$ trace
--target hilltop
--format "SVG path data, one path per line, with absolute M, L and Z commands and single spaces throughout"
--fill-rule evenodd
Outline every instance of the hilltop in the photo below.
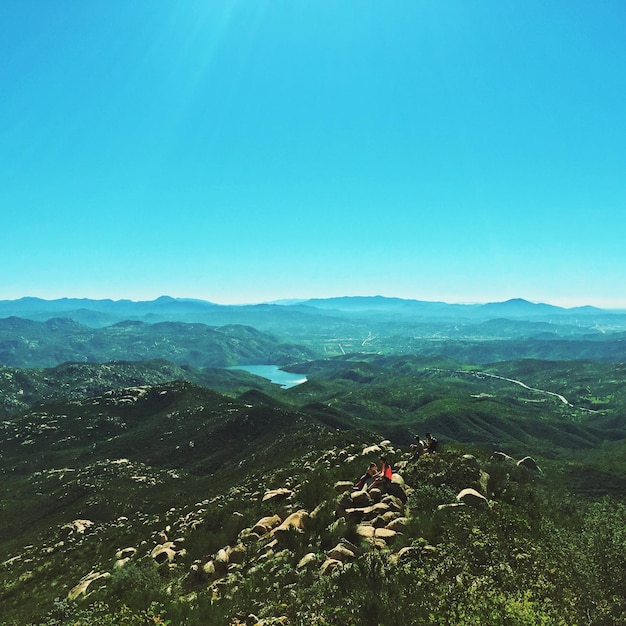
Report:
M 148 323 L 136 321 L 124 321 L 102 328 L 90 328 L 69 318 L 52 318 L 42 323 L 15 317 L 0 319 L 0 364 L 17 367 L 51 367 L 68 361 L 91 362 L 166 359 L 178 365 L 201 367 L 223 367 L 240 363 L 283 363 L 310 358 L 312 354 L 306 347 L 282 342 L 274 336 L 251 327 L 231 324 L 219 328 L 197 323 L 170 322 Z

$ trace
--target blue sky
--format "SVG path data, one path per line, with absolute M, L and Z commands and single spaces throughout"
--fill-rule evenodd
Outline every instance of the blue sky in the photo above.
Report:
M 236 303 L 347 295 L 381 295 L 452 302 L 488 302 L 517 297 L 563 305 L 626 306 L 626 4 L 622 1 L 578 1 L 312 0 L 187 0 L 175 3 L 163 0 L 4 0 L 0 12 L 0 300 L 28 296 L 150 299 L 163 295 Z

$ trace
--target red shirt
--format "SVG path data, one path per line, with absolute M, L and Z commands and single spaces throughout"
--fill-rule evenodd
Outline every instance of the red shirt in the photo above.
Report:
M 389 464 L 385 464 L 383 470 L 383 476 L 391 481 L 392 477 L 392 469 L 390 465 Z

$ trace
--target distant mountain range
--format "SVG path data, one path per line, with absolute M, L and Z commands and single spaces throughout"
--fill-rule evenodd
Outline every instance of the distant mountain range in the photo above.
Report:
M 376 296 L 341 297 L 243 305 L 221 305 L 202 300 L 163 296 L 151 301 L 101 300 L 67 298 L 48 300 L 30 297 L 0 301 L 0 318 L 14 316 L 43 322 L 54 317 L 65 317 L 92 327 L 103 327 L 120 321 L 137 320 L 151 323 L 167 321 L 196 322 L 219 326 L 233 323 L 254 325 L 263 328 L 285 322 L 294 323 L 307 319 L 332 316 L 340 318 L 371 317 L 408 320 L 437 320 L 441 321 L 460 320 L 485 321 L 500 318 L 561 323 L 574 320 L 588 324 L 590 320 L 600 323 L 618 323 L 626 326 L 626 310 L 610 310 L 587 306 L 568 308 L 518 299 L 482 304 L 453 304 Z
M 52 367 L 64 362 L 144 361 L 163 358 L 175 364 L 203 368 L 255 363 L 290 364 L 351 353 L 447 355 L 465 362 L 485 362 L 524 358 L 569 359 L 584 358 L 603 361 L 623 361 L 626 342 L 626 314 L 592 307 L 565 308 L 518 299 L 488 304 L 451 304 L 375 296 L 314 299 L 300 302 L 250 305 L 221 305 L 199 300 L 164 297 L 151 301 L 69 299 L 47 300 L 28 298 L 0 302 L 0 364 L 15 367 Z

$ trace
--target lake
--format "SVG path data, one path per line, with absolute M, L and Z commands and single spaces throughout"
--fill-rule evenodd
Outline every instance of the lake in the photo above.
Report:
M 283 388 L 290 388 L 306 382 L 307 378 L 302 374 L 298 374 L 285 371 L 274 365 L 240 365 L 238 366 L 232 366 L 226 369 L 237 369 L 244 370 L 250 373 L 267 379 L 274 383 L 279 385 Z

